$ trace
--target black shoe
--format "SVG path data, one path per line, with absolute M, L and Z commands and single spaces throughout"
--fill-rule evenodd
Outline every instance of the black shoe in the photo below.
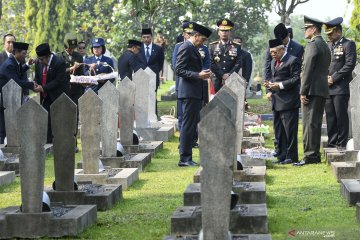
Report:
M 198 166 L 198 164 L 197 163 L 193 161 L 189 161 L 185 162 L 179 161 L 178 166 L 181 167 L 194 166 Z
M 293 163 L 293 160 L 291 159 L 286 159 L 282 161 L 281 160 L 280 164 L 289 164 Z
M 199 144 L 197 143 L 196 143 L 191 147 L 194 148 L 199 148 Z

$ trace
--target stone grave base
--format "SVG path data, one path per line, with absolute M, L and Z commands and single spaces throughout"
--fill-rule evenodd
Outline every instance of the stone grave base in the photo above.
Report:
M 151 162 L 151 154 L 149 153 L 140 153 L 136 154 L 129 154 L 128 156 L 122 157 L 100 157 L 101 162 L 102 161 L 103 165 L 112 168 L 137 168 L 141 172 L 144 170 L 145 166 Z M 77 163 L 77 167 L 78 169 L 82 169 L 82 161 L 81 161 Z
M 360 162 L 332 162 L 331 165 L 332 170 L 338 182 L 340 182 L 341 179 L 355 179 L 360 178 Z
M 237 205 L 230 213 L 230 231 L 235 234 L 268 234 L 267 211 L 266 204 L 248 204 L 246 205 Z M 184 206 L 177 209 L 173 214 L 171 218 L 171 235 L 197 235 L 200 231 L 202 227 L 201 218 L 201 207 L 198 206 L 194 207 L 188 207 Z
M 333 162 L 346 162 L 355 161 L 357 160 L 357 156 L 359 151 L 357 150 L 340 151 L 335 148 L 326 148 L 325 147 L 324 152 L 326 158 L 326 162 L 329 164 L 331 164 Z
M 357 203 L 356 206 L 356 217 L 359 222 L 360 220 L 360 203 Z
M 9 158 L 4 161 L 0 161 L 0 171 L 11 171 L 15 172 L 16 175 L 19 175 L 19 160 L 18 155 L 15 157 Z
M 107 210 L 111 208 L 118 202 L 122 199 L 122 185 L 102 185 L 90 186 L 94 184 L 78 184 L 79 191 L 55 191 L 51 189 L 46 191 L 50 198 L 51 202 L 59 202 L 64 204 L 73 205 L 96 205 L 98 211 L 103 211 Z
M 1 143 L 0 147 L 4 154 L 6 153 L 19 154 L 20 152 L 20 147 L 6 147 L 2 144 Z M 49 154 L 53 154 L 53 144 L 45 144 L 44 149 L 45 147 L 45 151 L 47 155 Z
M 261 145 L 264 145 L 264 139 L 262 138 L 260 138 L 257 136 L 253 137 L 243 137 L 243 139 L 241 145 L 243 149 L 247 149 L 251 148 L 258 147 Z
M 7 184 L 9 184 L 15 181 L 15 172 L 13 171 L 0 171 L 0 186 Z
M 270 240 L 272 239 L 270 234 L 232 234 L 232 240 Z M 175 236 L 177 237 L 169 236 L 164 238 L 164 240 L 199 240 L 198 235 L 186 235 L 182 236 Z
M 58 212 L 63 211 L 54 209 L 54 205 L 51 208 L 53 212 L 33 213 L 23 213 L 19 211 L 19 207 L 10 207 L 0 210 L 0 238 L 37 238 L 46 236 L 49 237 L 76 236 L 86 228 L 94 224 L 97 218 L 97 211 L 95 205 L 66 205 L 64 206 L 59 206 L 56 208 L 66 209 L 60 217 Z
M 241 160 L 243 164 L 244 167 L 259 166 L 266 166 L 266 159 L 257 158 L 253 158 L 248 155 L 244 154 L 241 154 Z
M 122 145 L 124 148 L 126 153 L 138 153 L 140 149 L 140 146 L 138 145 Z M 118 139 L 118 142 L 120 142 L 120 139 Z
M 237 204 L 265 204 L 266 202 L 265 182 L 238 182 L 231 188 L 234 192 L 239 194 L 239 199 Z M 189 184 L 184 193 L 184 206 L 201 206 L 201 183 L 193 183 Z
M 354 205 L 358 202 L 360 202 L 360 179 L 341 179 L 341 193 L 350 205 Z
M 137 128 L 135 129 L 139 136 L 145 141 L 169 141 L 174 135 L 175 130 L 174 127 L 167 127 L 163 126 L 165 127 L 155 128 Z
M 105 169 L 105 172 L 104 172 L 97 174 L 85 174 L 83 173 L 83 169 L 75 169 L 75 176 L 77 180 L 78 183 L 89 183 L 105 185 L 108 184 L 122 185 L 122 187 L 124 190 L 126 189 L 136 181 L 139 180 L 139 172 L 137 168 L 113 168 L 111 169 Z M 108 173 L 110 170 L 112 173 Z
M 175 94 L 171 94 L 173 95 L 161 95 L 161 101 L 173 101 L 177 100 L 177 95 Z
M 152 156 L 156 156 L 155 155 L 159 150 L 163 149 L 163 141 L 141 141 L 139 145 L 139 153 L 151 153 Z

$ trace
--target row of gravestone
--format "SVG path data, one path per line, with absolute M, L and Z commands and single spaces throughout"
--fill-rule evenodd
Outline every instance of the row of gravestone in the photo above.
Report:
M 338 182 L 340 182 L 341 188 L 341 193 L 347 201 L 350 206 L 356 206 L 356 216 L 359 221 L 360 219 L 360 123 L 358 120 L 360 116 L 360 107 L 359 109 L 360 101 L 360 64 L 358 64 L 353 72 L 354 79 L 350 83 L 350 97 L 349 106 L 351 122 L 351 133 L 352 139 L 348 142 L 346 150 L 342 150 L 331 148 L 323 148 L 327 163 L 331 165 L 331 168 Z
M 126 106 L 120 109 L 120 129 L 121 140 L 129 144 L 130 149 L 134 149 L 132 127 L 133 127 L 134 105 L 131 100 L 134 96 L 134 83 L 125 78 L 120 84 L 120 95 L 112 83 L 106 83 L 99 92 L 99 97 L 91 90 L 85 93 L 79 100 L 80 134 L 82 142 L 83 170 L 77 170 L 74 177 L 75 151 L 75 143 L 77 106 L 63 93 L 51 106 L 51 110 L 53 131 L 55 179 L 52 190 L 47 190 L 52 202 L 62 202 L 58 205 L 49 202 L 50 212 L 44 212 L 40 205 L 43 199 L 44 163 L 45 156 L 42 141 L 43 137 L 46 132 L 47 112 L 32 100 L 26 103 L 18 110 L 17 117 L 21 140 L 19 145 L 20 153 L 20 168 L 22 196 L 22 211 L 18 212 L 18 207 L 9 207 L 0 211 L 1 221 L 0 238 L 15 237 L 27 237 L 76 235 L 96 220 L 96 207 L 100 210 L 107 210 L 122 198 L 122 187 L 126 187 L 138 179 L 138 168 L 141 170 L 150 159 L 150 153 L 146 154 L 148 161 L 140 160 L 136 153 L 126 159 L 127 156 L 118 157 L 118 147 L 116 135 L 118 119 L 117 102 Z M 137 168 L 104 168 L 99 164 L 100 152 L 100 140 L 102 144 L 101 152 L 103 157 L 112 158 L 113 163 L 130 167 L 136 166 Z M 143 150 L 155 151 L 162 146 L 162 143 L 152 143 Z M 16 223 L 20 222 L 29 227 L 21 227 L 16 229 Z M 19 124 L 19 121 L 26 121 L 27 124 Z M 40 160 L 36 164 L 32 164 L 36 159 Z M 65 229 L 64 225 L 73 226 Z M 138 147 L 136 151 L 142 151 Z M 30 177 L 33 181 L 27 181 Z M 84 205 L 82 204 L 93 204 L 97 205 Z M 126 84 L 131 86 L 126 88 Z M 73 180 L 77 179 L 77 183 Z
M 247 166 L 238 162 L 242 147 L 244 116 L 244 104 L 246 85 L 245 80 L 234 72 L 229 78 L 226 83 L 210 102 L 200 112 L 201 119 L 198 126 L 200 145 L 200 158 L 201 166 L 194 177 L 194 182 L 187 187 L 184 194 L 184 206 L 177 209 L 171 217 L 171 233 L 174 236 L 165 238 L 167 239 L 272 239 L 268 233 L 265 185 L 265 162 L 260 166 L 251 166 L 251 160 L 247 159 Z

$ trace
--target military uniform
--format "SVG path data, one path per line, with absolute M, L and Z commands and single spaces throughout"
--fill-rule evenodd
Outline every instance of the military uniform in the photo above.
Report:
M 211 70 L 214 74 L 213 81 L 215 92 L 219 91 L 223 84 L 222 76 L 226 73 L 230 74 L 234 72 L 239 72 L 242 64 L 242 58 L 241 54 L 242 50 L 240 44 L 230 41 L 226 44 L 221 43 L 220 41 L 210 43 Z
M 303 134 L 304 154 L 304 158 L 301 162 L 293 165 L 300 166 L 307 164 L 321 162 L 320 145 L 322 120 L 326 98 L 329 97 L 328 83 L 327 82 L 328 68 L 330 64 L 331 56 L 330 50 L 326 43 L 319 33 L 318 35 L 313 35 L 309 43 L 306 45 L 301 76 L 301 87 L 300 91 L 301 99 L 306 98 L 308 102 L 302 102 Z M 305 28 L 314 27 L 321 30 L 322 23 L 318 20 L 304 16 Z
M 345 148 L 348 139 L 349 131 L 349 117 L 347 111 L 349 98 L 350 96 L 349 83 L 352 79 L 352 72 L 356 64 L 356 47 L 354 41 L 344 38 L 341 33 L 340 38 L 329 42 L 328 44 L 331 51 L 331 61 L 329 69 L 329 77 L 333 79 L 333 84 L 329 86 L 329 98 L 326 99 L 325 108 L 327 124 L 328 142 L 328 146 L 331 147 Z M 340 26 L 343 20 L 341 17 L 325 23 L 325 33 L 330 37 L 334 30 L 338 29 L 342 29 Z

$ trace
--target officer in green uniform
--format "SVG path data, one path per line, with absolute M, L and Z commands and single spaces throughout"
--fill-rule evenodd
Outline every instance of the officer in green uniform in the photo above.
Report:
M 66 73 L 65 77 L 70 86 L 69 96 L 74 103 L 78 105 L 78 100 L 84 92 L 84 88 L 81 84 L 75 83 L 70 83 L 70 75 L 80 76 L 84 75 L 84 71 L 83 58 L 81 54 L 75 51 L 78 45 L 77 38 L 76 34 L 72 33 L 67 33 L 64 38 L 64 50 L 56 55 L 65 61 L 66 65 Z M 78 148 L 76 147 L 75 151 L 78 152 Z
M 240 44 L 230 40 L 231 33 L 231 29 L 234 27 L 234 23 L 228 19 L 222 19 L 217 22 L 218 30 L 218 34 L 220 38 L 218 41 L 212 42 L 209 46 L 210 50 L 211 66 L 211 70 L 214 74 L 212 80 L 215 88 L 215 92 L 219 91 L 222 86 L 225 82 L 228 77 L 234 72 L 239 72 L 242 65 L 243 51 Z

